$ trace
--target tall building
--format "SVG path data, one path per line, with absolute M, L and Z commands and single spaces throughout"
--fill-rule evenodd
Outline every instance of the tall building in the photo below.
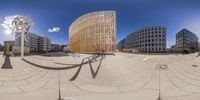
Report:
M 40 36 L 36 34 L 29 32 L 26 34 L 25 35 L 25 39 L 26 37 L 25 42 L 25 47 L 30 47 L 30 52 L 45 51 L 50 51 L 51 49 L 51 41 L 48 37 L 44 36 L 45 37 L 41 36 Z M 16 37 L 15 40 L 15 46 L 21 46 L 21 40 L 20 33 L 16 33 L 15 36 Z
M 200 43 L 198 43 L 198 49 L 200 52 Z
M 183 29 L 177 33 L 176 36 L 176 47 L 178 51 L 189 51 L 194 52 L 198 50 L 198 38 L 195 34 L 190 31 L 186 29 Z
M 117 44 L 117 48 L 119 51 L 123 51 L 124 48 L 125 50 L 125 39 L 123 39 Z
M 125 48 L 130 50 L 134 50 L 134 52 L 139 52 L 152 53 L 165 52 L 166 46 L 166 28 L 161 26 L 154 26 L 150 27 L 147 27 L 139 30 L 135 32 L 129 34 L 125 39 Z
M 3 47 L 4 48 L 2 44 L 0 44 L 0 51 L 3 51 Z
M 108 53 L 114 53 L 116 50 L 116 12 L 114 11 L 96 11 L 98 12 L 94 12 L 86 14 L 80 17 L 73 22 L 69 28 L 69 47 L 70 51 L 74 52 L 91 53 L 103 53 L 101 52 Z
M 51 50 L 53 51 L 57 51 L 55 52 L 59 51 L 62 51 L 62 49 L 61 45 L 57 44 L 51 44 Z
M 44 36 L 45 37 L 39 36 L 38 35 L 37 42 L 37 50 L 40 51 L 51 51 L 51 41 L 48 37 Z

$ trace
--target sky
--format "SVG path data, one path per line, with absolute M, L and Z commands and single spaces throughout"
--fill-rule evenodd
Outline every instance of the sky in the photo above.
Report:
M 126 37 L 130 33 L 138 30 L 145 27 L 151 26 L 155 26 L 159 25 L 167 27 L 167 46 L 169 47 L 175 44 L 175 34 L 182 29 L 186 28 L 198 35 L 200 38 L 200 0 L 0 0 L 0 23 L 3 23 L 5 17 L 7 16 L 22 15 L 31 17 L 34 23 L 30 30 L 32 32 L 44 36 L 48 36 L 52 41 L 52 43 L 63 44 L 68 44 L 68 31 L 70 24 L 79 17 L 85 14 L 92 12 L 106 10 L 115 10 L 117 14 L 117 42 Z M 6 34 L 6 30 L 0 25 L 0 41 L 1 45 L 5 40 L 14 40 L 14 35 Z

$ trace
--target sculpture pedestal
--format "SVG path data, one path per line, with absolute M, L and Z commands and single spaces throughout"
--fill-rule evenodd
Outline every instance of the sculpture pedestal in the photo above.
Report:
M 9 56 L 6 56 L 5 59 L 3 66 L 2 64 L 2 69 L 12 69 L 12 67 Z

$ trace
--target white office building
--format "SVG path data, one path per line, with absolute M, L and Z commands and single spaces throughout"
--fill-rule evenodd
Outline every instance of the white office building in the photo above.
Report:
M 0 51 L 3 51 L 3 46 L 4 45 L 0 44 Z
M 198 43 L 198 49 L 200 52 L 200 43 Z
M 48 37 L 44 36 L 40 36 L 36 34 L 29 32 L 25 34 L 25 47 L 29 47 L 30 48 L 30 52 L 36 52 L 40 51 L 42 52 L 51 51 L 51 41 Z M 16 37 L 15 40 L 15 46 L 21 46 L 21 37 L 18 35 L 21 33 L 16 33 L 15 36 Z
M 37 43 L 38 47 L 37 45 L 37 51 L 51 51 L 51 41 L 48 37 L 44 36 L 45 37 L 40 36 L 39 35 L 37 39 Z
M 133 50 L 135 52 L 139 52 L 152 53 L 165 52 L 166 46 L 166 28 L 161 26 L 154 26 L 150 27 L 147 27 L 139 30 L 135 32 L 130 33 L 125 39 L 125 48 L 131 50 Z

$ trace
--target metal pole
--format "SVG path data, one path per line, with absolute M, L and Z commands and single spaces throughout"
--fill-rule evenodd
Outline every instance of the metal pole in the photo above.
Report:
M 147 54 L 148 56 L 149 49 L 148 46 L 149 48 L 148 38 L 147 36 Z
M 21 58 L 25 57 L 24 56 L 24 32 L 21 32 Z
M 60 85 L 60 70 L 59 72 L 59 76 L 58 85 L 58 89 L 59 95 L 58 96 L 58 100 L 63 100 L 61 96 Z
M 159 95 L 158 100 L 161 100 L 161 84 L 160 71 L 160 66 L 159 69 Z

